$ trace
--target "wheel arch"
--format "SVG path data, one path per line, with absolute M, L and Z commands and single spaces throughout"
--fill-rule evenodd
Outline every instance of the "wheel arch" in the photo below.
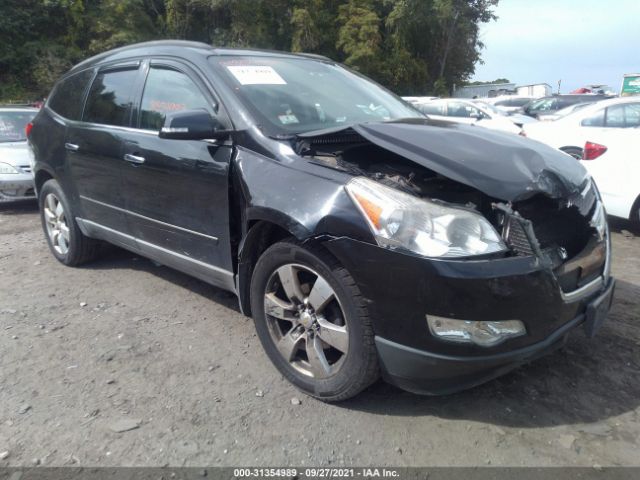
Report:
M 568 154 L 571 155 L 568 151 L 573 150 L 580 151 L 582 155 L 583 150 L 584 152 L 584 147 L 577 146 L 573 145 L 566 145 L 564 146 L 559 148 L 559 150 L 563 151 L 563 152 Z
M 629 215 L 629 220 L 634 224 L 637 226 L 640 226 L 640 195 L 639 193 L 637 197 L 632 205 Z
M 261 218 L 248 221 L 247 232 L 241 240 L 238 250 L 238 257 L 236 281 L 236 291 L 239 301 L 241 312 L 247 316 L 251 316 L 250 288 L 251 280 L 256 263 L 264 251 L 272 245 L 287 238 L 294 237 L 303 242 L 313 241 L 319 244 L 318 237 L 310 234 L 302 235 L 300 230 L 290 228 L 290 224 L 276 221 L 272 218 L 268 219 Z
M 44 167 L 37 170 L 34 176 L 34 184 L 36 192 L 39 195 L 42 187 L 46 181 L 56 178 L 52 171 Z

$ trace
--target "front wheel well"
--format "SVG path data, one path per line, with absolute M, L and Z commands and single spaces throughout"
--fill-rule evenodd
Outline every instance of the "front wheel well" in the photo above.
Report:
M 242 313 L 251 317 L 250 294 L 250 288 L 254 267 L 261 255 L 265 251 L 272 245 L 287 238 L 296 237 L 293 233 L 278 224 L 263 220 L 254 221 L 248 225 L 247 233 L 241 243 L 238 258 L 236 289 Z

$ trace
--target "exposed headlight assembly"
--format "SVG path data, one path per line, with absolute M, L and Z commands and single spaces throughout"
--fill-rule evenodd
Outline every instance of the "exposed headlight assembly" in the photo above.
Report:
M 9 164 L 0 162 L 0 174 L 16 174 L 20 173 L 16 168 Z
M 482 216 L 474 212 L 442 205 L 431 201 L 423 200 L 363 177 L 356 177 L 344 187 L 366 220 L 380 247 L 404 249 L 428 257 L 451 258 L 487 254 L 506 250 L 506 246 L 492 225 Z

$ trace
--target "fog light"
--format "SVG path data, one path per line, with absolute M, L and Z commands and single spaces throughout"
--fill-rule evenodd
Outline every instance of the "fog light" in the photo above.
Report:
M 526 329 L 523 323 L 519 320 L 491 321 L 475 321 L 461 320 L 435 316 L 427 315 L 427 320 L 430 331 L 434 336 L 440 339 L 451 342 L 473 344 L 484 347 L 489 347 L 497 345 L 510 338 L 517 337 L 526 334 Z

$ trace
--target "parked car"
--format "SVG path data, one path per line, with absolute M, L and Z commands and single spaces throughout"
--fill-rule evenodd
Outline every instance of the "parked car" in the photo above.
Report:
M 438 98 L 439 97 L 429 96 L 403 96 L 402 99 L 412 104 L 419 103 L 427 102 Z
M 585 142 L 593 138 L 595 134 L 613 129 L 620 129 L 640 126 L 640 97 L 623 97 L 596 102 L 552 122 L 541 122 L 525 125 L 524 130 L 528 137 L 563 151 L 581 160 Z
M 491 104 L 504 113 L 521 113 L 523 107 L 535 99 L 536 98 L 528 96 L 506 95 L 504 96 L 482 99 Z
M 566 95 L 555 95 L 541 98 L 531 101 L 522 108 L 522 113 L 537 118 L 541 115 L 549 114 L 572 105 L 580 103 L 586 103 L 613 98 L 607 95 L 593 94 L 577 95 L 579 94 L 568 94 Z
M 611 215 L 629 220 L 640 227 L 640 161 L 640 127 L 624 129 L 610 129 L 599 131 L 592 131 L 583 149 L 582 163 L 595 181 L 602 197 L 607 213 Z
M 553 121 L 563 117 L 567 115 L 583 108 L 596 102 L 584 102 L 582 103 L 578 103 L 561 109 L 556 111 L 552 111 L 545 113 L 541 113 L 537 115 L 538 120 L 543 121 Z
M 581 325 L 592 336 L 606 317 L 615 284 L 610 272 L 610 240 L 600 198 L 581 164 L 554 149 L 512 134 L 425 118 L 393 94 L 360 75 L 322 57 L 253 50 L 220 49 L 196 42 L 161 41 L 128 46 L 98 55 L 75 66 L 57 82 L 45 106 L 34 120 L 29 140 L 35 152 L 35 173 L 44 233 L 54 257 L 67 266 L 79 265 L 96 258 L 100 241 L 111 242 L 236 294 L 243 313 L 252 316 L 265 352 L 282 375 L 307 394 L 330 402 L 356 395 L 381 375 L 389 382 L 417 393 L 444 394 L 477 385 L 561 346 L 569 333 Z
M 39 110 L 27 107 L 18 107 L 9 106 L 0 108 L 0 202 L 10 202 L 35 198 L 34 182 L 31 167 L 31 151 L 27 146 L 26 127 Z
M 480 126 L 485 128 L 517 134 L 519 134 L 523 131 L 515 123 L 505 116 L 491 111 L 485 106 L 479 105 L 467 100 L 457 99 L 441 99 L 413 104 L 416 109 L 434 119 L 445 120 L 457 123 Z
M 537 122 L 538 120 L 529 116 L 520 113 L 514 112 L 505 112 L 499 109 L 492 104 L 488 103 L 484 100 L 472 100 L 472 103 L 479 106 L 483 111 L 490 115 L 504 117 L 515 124 L 517 126 L 521 128 L 524 124 Z

